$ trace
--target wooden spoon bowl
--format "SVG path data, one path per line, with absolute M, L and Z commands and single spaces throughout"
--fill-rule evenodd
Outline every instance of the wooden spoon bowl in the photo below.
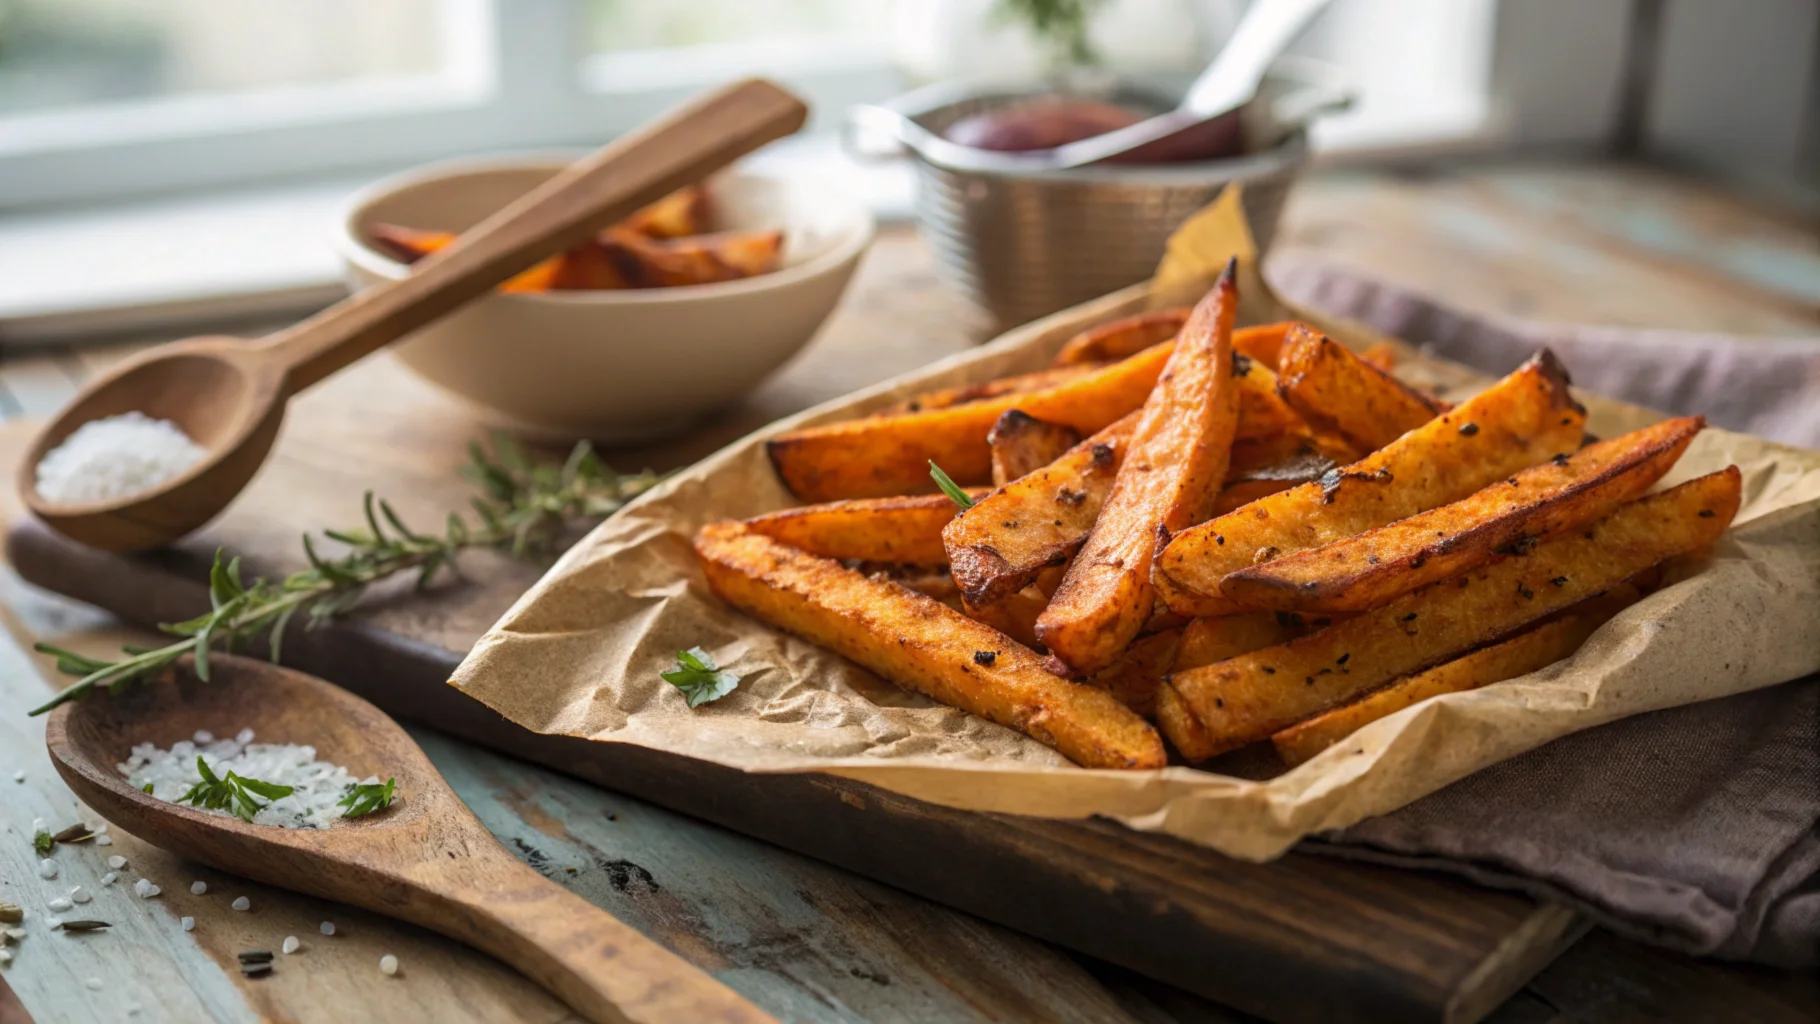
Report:
M 709 976 L 588 902 L 540 875 L 504 850 L 449 787 L 413 740 L 390 717 L 360 698 L 313 677 L 253 659 L 213 654 L 209 684 L 198 680 L 187 657 L 169 678 L 96 693 L 57 708 L 47 722 L 47 745 L 57 770 L 77 796 L 111 822 L 145 841 L 227 872 L 410 921 L 498 956 L 593 1020 L 603 1022 L 758 1022 L 772 1019 Z M 389 809 L 322 829 L 291 829 L 255 824 L 154 798 L 132 787 L 118 769 L 135 744 L 150 742 L 166 749 L 204 729 L 223 738 L 251 727 L 257 741 L 315 746 L 318 759 L 340 764 L 356 777 L 397 778 L 396 800 Z

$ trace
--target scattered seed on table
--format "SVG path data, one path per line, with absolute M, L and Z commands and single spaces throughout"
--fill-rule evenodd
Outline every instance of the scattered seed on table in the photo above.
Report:
M 246 911 L 250 909 L 250 900 L 244 896 L 236 898 L 231 905 L 234 910 L 239 911 Z
M 237 959 L 242 963 L 269 962 L 274 959 L 274 954 L 269 950 L 250 949 L 237 952 Z
M 24 909 L 12 903 L 0 902 L 0 923 L 16 924 L 24 919 Z
M 127 858 L 119 855 L 113 855 L 106 860 L 109 867 L 117 870 L 125 867 L 127 863 Z
M 143 899 L 149 899 L 157 896 L 162 892 L 161 888 L 143 876 L 134 883 L 134 891 Z
M 103 930 L 112 926 L 109 922 L 94 920 L 75 920 L 73 921 L 62 922 L 62 929 L 66 932 L 86 932 Z
M 91 901 L 92 897 L 90 893 L 82 886 L 76 886 L 71 889 L 69 895 L 70 900 L 77 904 L 85 904 Z
M 204 881 L 198 880 L 193 882 L 190 888 L 190 892 L 195 895 L 200 895 L 205 894 L 208 890 L 208 884 Z
M 114 871 L 110 871 L 101 876 L 100 883 L 105 886 L 110 886 L 117 881 L 118 876 Z
M 319 927 L 319 932 L 325 936 L 333 936 L 336 932 L 336 927 L 331 921 L 323 921 Z
M 301 944 L 299 940 L 296 936 L 287 936 L 283 941 L 281 946 L 282 952 L 288 955 L 297 952 Z
M 391 954 L 386 954 L 381 957 L 379 965 L 382 973 L 388 976 L 394 976 L 398 973 L 399 965 L 397 957 Z
M 180 918 L 180 926 L 183 931 L 193 931 L 195 926 L 195 918 L 192 916 L 184 916 Z
M 250 978 L 265 976 L 273 972 L 273 964 L 269 961 L 261 961 L 259 962 L 243 962 L 240 968 L 244 976 Z
M 73 906 L 72 901 L 66 898 L 60 897 L 49 900 L 46 907 L 53 912 L 61 912 L 71 910 Z
M 86 824 L 79 822 L 60 831 L 52 836 L 53 842 L 61 844 L 71 844 L 93 838 L 95 834 Z
M 110 835 L 103 834 L 97 834 L 94 841 L 97 846 L 111 846 L 113 841 Z
M 53 880 L 57 878 L 60 872 L 58 864 L 54 860 L 47 859 L 40 861 L 39 872 L 40 877 L 46 880 Z

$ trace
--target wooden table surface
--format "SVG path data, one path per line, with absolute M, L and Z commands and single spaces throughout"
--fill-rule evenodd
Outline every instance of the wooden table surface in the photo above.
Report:
M 27 833 L 35 816 L 61 827 L 81 815 L 44 756 L 41 722 L 22 715 L 54 685 L 50 664 L 26 650 L 42 637 L 101 654 L 132 635 L 96 612 L 29 589 L 8 572 L 0 581 L 0 897 L 31 912 L 12 964 L 0 971 L 0 1021 L 223 1020 L 569 1020 L 568 1011 L 499 964 L 414 928 L 206 871 L 119 834 L 111 848 L 61 848 L 63 874 L 55 885 L 38 879 Z M 1245 1019 L 1202 1000 L 763 843 L 419 730 L 424 749 L 490 829 L 528 862 L 699 964 L 783 1019 L 812 1021 L 1013 1020 L 1188 1022 Z M 1560 322 L 1594 322 L 1781 335 L 1820 335 L 1820 233 L 1807 224 L 1654 171 L 1540 166 L 1320 174 L 1303 185 L 1287 212 L 1279 251 L 1330 260 L 1472 309 Z M 810 350 L 735 408 L 649 456 L 659 469 L 682 464 L 768 420 L 975 343 L 989 327 L 934 281 L 926 249 L 905 229 L 884 231 L 842 308 Z M 1808 976 L 1695 961 L 1594 931 L 1492 1016 L 1493 1021 L 1676 1019 L 1811 1020 L 1820 1009 L 1820 981 Z M 30 421 L 56 409 L 89 374 L 156 339 L 136 338 L 0 361 L 0 459 L 9 474 Z M 78 937 L 47 930 L 43 902 L 78 883 L 99 894 L 83 913 L 115 923 L 110 933 Z M 244 981 L 232 967 L 237 949 L 275 947 L 291 933 L 304 942 L 268 979 Z M 107 853 L 129 857 L 123 881 L 150 876 L 165 890 L 153 901 L 97 882 Z M 383 977 L 376 962 L 387 951 L 402 961 L 399 977 Z M 247 914 L 226 907 L 242 893 L 254 903 Z M 316 932 L 322 919 L 338 924 L 333 939 Z M 193 879 L 209 882 L 207 895 L 189 894 Z

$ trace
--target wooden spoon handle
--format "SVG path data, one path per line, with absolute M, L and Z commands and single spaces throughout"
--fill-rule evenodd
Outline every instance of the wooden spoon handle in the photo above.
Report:
M 545 878 L 507 854 L 474 849 L 465 867 L 473 873 L 475 884 L 463 886 L 443 877 L 431 886 L 415 883 L 430 900 L 413 900 L 407 914 L 429 928 L 460 939 L 507 962 L 597 1024 L 670 1024 L 683 1021 L 709 1024 L 776 1024 L 774 1019 L 718 981 L 599 908 Z
M 287 366 L 286 394 L 292 394 L 493 289 L 541 259 L 585 239 L 667 193 L 694 182 L 768 142 L 797 131 L 807 119 L 807 106 L 798 98 L 767 80 L 749 79 L 705 95 L 596 151 L 461 235 L 458 242 L 419 261 L 404 279 L 374 286 L 260 342 L 260 347 Z

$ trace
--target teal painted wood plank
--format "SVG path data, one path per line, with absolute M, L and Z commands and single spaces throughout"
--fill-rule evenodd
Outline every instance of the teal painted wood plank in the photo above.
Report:
M 690 959 L 781 1019 L 802 1022 L 997 1021 L 1120 1022 L 1134 1019 L 1093 975 L 1053 947 L 776 847 L 424 731 L 412 731 L 431 759 L 488 828 L 528 864 Z

